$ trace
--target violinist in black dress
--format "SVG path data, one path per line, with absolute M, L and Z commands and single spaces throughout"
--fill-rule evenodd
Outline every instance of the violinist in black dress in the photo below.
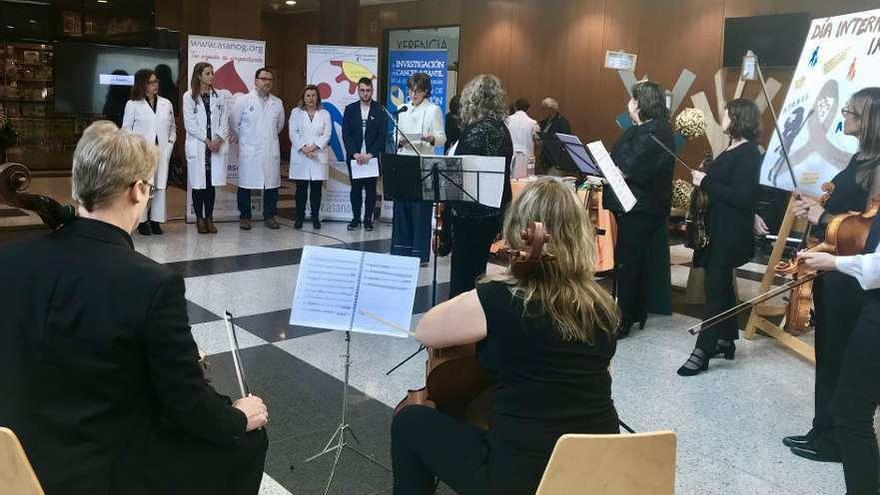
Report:
M 810 460 L 840 462 L 840 451 L 838 437 L 830 406 L 837 387 L 846 348 L 862 309 L 865 294 L 856 279 L 837 271 L 833 271 L 814 281 L 816 375 L 815 388 L 815 411 L 811 429 L 806 434 L 786 437 L 782 441 L 795 454 Z M 832 216 L 853 211 L 864 211 L 873 197 L 880 192 L 880 176 L 876 173 L 880 160 L 880 88 L 866 88 L 854 94 L 842 111 L 845 135 L 858 137 L 860 148 L 843 171 L 833 178 L 834 189 L 824 207 L 807 197 L 795 203 L 795 213 L 807 218 L 821 234 Z
M 759 179 L 762 157 L 755 140 L 760 134 L 760 111 L 752 100 L 740 98 L 727 103 L 722 120 L 722 128 L 730 139 L 729 146 L 713 161 L 708 173 L 692 171 L 693 184 L 705 191 L 708 197 L 708 246 L 694 251 L 693 266 L 705 268 L 705 317 L 709 318 L 735 306 L 736 302 L 733 281 L 734 269 L 750 260 L 754 253 L 754 208 L 759 192 Z M 738 338 L 737 319 L 731 318 L 701 332 L 695 347 L 687 361 L 677 372 L 682 376 L 693 376 L 707 369 L 710 357 L 722 353 L 726 359 L 733 359 L 736 350 L 734 341 Z

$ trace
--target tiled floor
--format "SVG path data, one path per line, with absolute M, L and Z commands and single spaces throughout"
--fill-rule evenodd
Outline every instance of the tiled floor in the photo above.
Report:
M 339 421 L 342 391 L 344 333 L 288 326 L 289 312 L 302 246 L 316 244 L 382 252 L 389 248 L 390 225 L 378 223 L 375 232 L 347 232 L 344 223 L 326 222 L 320 232 L 293 230 L 288 220 L 279 231 L 269 231 L 260 222 L 248 233 L 231 223 L 220 224 L 217 236 L 196 235 L 194 227 L 178 222 L 167 223 L 165 236 L 135 237 L 136 249 L 185 275 L 194 338 L 209 355 L 209 373 L 214 385 L 223 393 L 234 395 L 231 360 L 220 314 L 229 309 L 236 316 L 245 369 L 252 391 L 267 401 L 272 419 L 269 429 L 270 445 L 262 494 L 321 494 L 332 459 L 329 455 L 309 464 L 302 461 L 322 449 Z M 675 315 L 650 317 L 647 327 L 620 343 L 613 365 L 615 403 L 623 420 L 637 431 L 672 430 L 678 434 L 677 485 L 678 494 L 835 494 L 845 492 L 840 464 L 818 464 L 792 456 L 780 441 L 784 435 L 805 433 L 811 423 L 814 368 L 766 337 L 739 341 L 736 361 L 713 360 L 709 372 L 690 378 L 677 377 L 675 370 L 685 361 L 695 342 L 684 330 L 695 322 L 702 308 L 684 303 L 684 290 L 674 291 Z M 350 422 L 360 441 L 358 447 L 389 464 L 389 427 L 393 408 L 409 389 L 423 384 L 424 354 L 417 356 L 388 377 L 385 372 L 419 347 L 410 339 L 355 334 L 352 338 Z M 346 452 L 331 491 L 336 494 L 390 493 L 391 474 Z M 681 289 L 686 285 L 691 252 L 681 246 L 672 246 L 673 284 Z M 422 269 L 413 322 L 430 307 L 431 267 Z M 739 271 L 741 292 L 751 292 L 764 267 L 749 264 Z M 448 292 L 448 257 L 439 261 L 440 299 Z

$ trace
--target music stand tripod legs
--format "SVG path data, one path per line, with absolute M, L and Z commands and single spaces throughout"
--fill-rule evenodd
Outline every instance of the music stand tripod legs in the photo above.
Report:
M 346 353 L 340 356 L 344 358 L 344 387 L 342 403 L 342 410 L 340 422 L 335 431 L 326 444 L 322 451 L 308 458 L 303 462 L 310 462 L 330 453 L 335 453 L 334 459 L 324 491 L 324 495 L 328 494 L 334 478 L 343 450 L 347 449 L 389 472 L 392 470 L 371 456 L 351 444 L 346 438 L 346 434 L 350 434 L 358 444 L 358 439 L 347 420 L 347 406 L 349 391 L 351 332 L 347 330 L 346 335 Z

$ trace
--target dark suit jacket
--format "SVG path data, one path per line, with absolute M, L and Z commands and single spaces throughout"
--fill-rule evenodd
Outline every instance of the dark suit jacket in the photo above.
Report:
M 571 126 L 569 121 L 562 113 L 558 113 L 550 118 L 542 120 L 539 125 L 542 135 L 542 155 L 544 167 L 556 167 L 566 169 L 575 167 L 555 136 L 556 133 L 571 134 Z
M 188 325 L 184 283 L 181 276 L 134 251 L 130 236 L 115 226 L 95 220 L 77 219 L 47 236 L 0 248 L 0 287 L 4 287 L 0 305 L 0 423 L 15 430 L 47 494 L 83 494 L 140 493 L 132 485 L 149 486 L 151 477 L 168 487 L 166 466 L 176 461 L 176 451 L 159 439 L 171 437 L 201 444 L 234 447 L 244 440 L 247 420 L 244 414 L 231 406 L 229 399 L 216 393 L 206 381 L 197 361 L 197 350 Z
M 342 130 L 348 165 L 355 154 L 361 152 L 363 143 L 366 142 L 366 152 L 377 158 L 381 156 L 385 149 L 387 133 L 385 115 L 376 101 L 371 102 L 365 134 L 363 130 L 360 106 L 360 100 L 346 106 L 343 118 Z
M 762 160 L 762 156 L 756 144 L 749 141 L 729 151 L 725 151 L 715 159 L 700 187 L 707 192 L 709 199 L 708 221 L 710 245 L 694 254 L 694 264 L 698 266 L 729 267 L 737 267 L 749 261 L 754 256 L 754 209 L 759 193 L 759 177 Z
M 629 213 L 638 213 L 666 217 L 670 214 L 674 159 L 659 145 L 650 138 L 653 134 L 670 149 L 674 149 L 674 140 L 672 131 L 668 123 L 653 120 L 641 125 L 634 125 L 627 129 L 614 146 L 610 154 L 615 164 L 621 171 L 637 202 Z M 603 194 L 603 201 L 605 208 L 618 212 L 623 212 L 614 193 Z

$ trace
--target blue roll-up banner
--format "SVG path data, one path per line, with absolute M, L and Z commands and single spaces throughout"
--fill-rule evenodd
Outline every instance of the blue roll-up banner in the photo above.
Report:
M 445 113 L 446 109 L 448 53 L 446 50 L 391 50 L 389 54 L 388 93 L 386 100 L 390 110 L 394 111 L 409 100 L 407 86 L 407 81 L 411 75 L 422 72 L 428 74 L 431 80 L 432 88 L 432 93 L 429 99 L 440 107 Z

